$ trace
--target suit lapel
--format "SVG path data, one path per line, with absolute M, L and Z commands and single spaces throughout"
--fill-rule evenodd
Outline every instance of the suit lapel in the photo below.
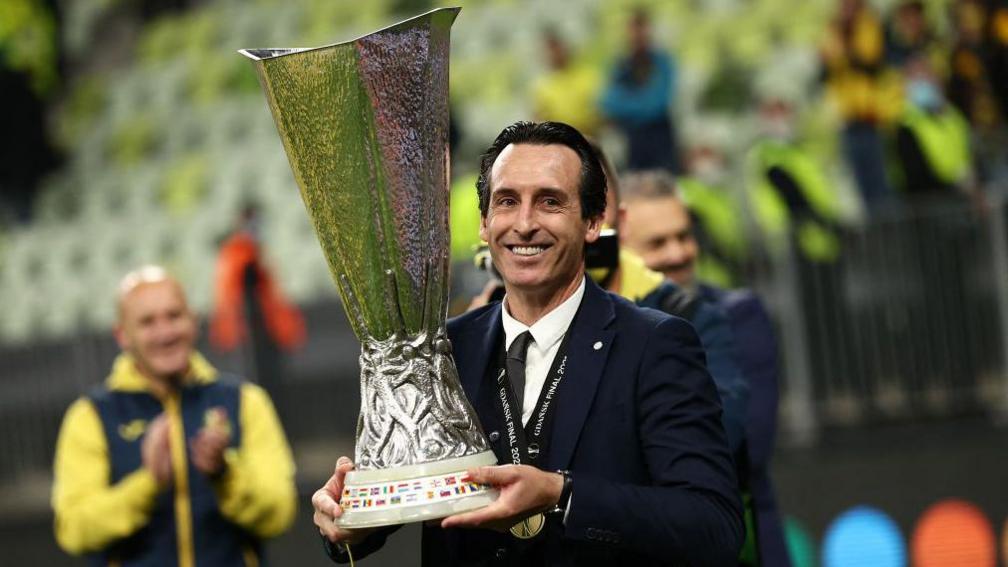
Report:
M 471 403 L 475 406 L 479 397 L 480 390 L 488 365 L 493 363 L 492 359 L 497 345 L 501 340 L 502 328 L 499 303 L 473 321 L 472 325 L 467 329 L 462 330 L 463 335 L 458 337 L 460 344 L 454 350 L 456 363 L 461 384 L 466 395 Z
M 611 298 L 589 278 L 586 283 L 585 294 L 578 312 L 569 330 L 570 336 L 565 376 L 558 389 L 555 421 L 545 469 L 552 470 L 566 468 L 569 464 L 604 370 L 609 351 L 616 331 L 607 328 L 615 316 Z

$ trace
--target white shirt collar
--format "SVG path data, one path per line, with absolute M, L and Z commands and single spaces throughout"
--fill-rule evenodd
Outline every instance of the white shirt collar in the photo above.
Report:
M 501 304 L 502 322 L 505 334 L 505 351 L 511 344 L 522 332 L 529 331 L 534 339 L 536 347 L 543 351 L 547 350 L 563 337 L 577 312 L 583 297 L 586 285 L 584 277 L 582 277 L 581 283 L 574 293 L 562 303 L 537 321 L 530 327 L 513 318 L 506 307 L 506 295 Z

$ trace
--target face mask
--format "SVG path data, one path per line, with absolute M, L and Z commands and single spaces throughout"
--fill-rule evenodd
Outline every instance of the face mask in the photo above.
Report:
M 692 175 L 701 182 L 707 185 L 721 185 L 724 181 L 726 176 L 726 172 L 720 160 L 708 158 L 702 158 L 695 161 L 691 167 Z
M 907 87 L 907 94 L 908 98 L 913 105 L 926 110 L 933 110 L 938 108 L 942 102 L 942 96 L 939 90 L 932 82 L 924 80 L 912 80 Z
M 761 129 L 765 135 L 776 140 L 787 142 L 792 140 L 794 132 L 791 122 L 787 119 L 773 118 L 762 120 Z

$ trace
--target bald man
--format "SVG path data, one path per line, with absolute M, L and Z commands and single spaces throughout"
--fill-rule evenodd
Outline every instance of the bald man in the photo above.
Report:
M 198 325 L 179 282 L 158 266 L 146 266 L 124 276 L 117 293 L 118 319 L 113 333 L 122 350 L 105 382 L 74 402 L 66 412 L 56 447 L 53 494 L 56 540 L 66 552 L 76 555 L 88 554 L 94 564 L 171 566 L 259 564 L 263 539 L 282 533 L 293 520 L 296 504 L 292 455 L 269 397 L 258 386 L 220 375 L 194 348 Z

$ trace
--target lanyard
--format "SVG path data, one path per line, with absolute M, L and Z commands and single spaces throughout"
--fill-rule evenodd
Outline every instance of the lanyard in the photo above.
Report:
M 566 373 L 567 351 L 569 333 L 566 333 L 554 358 L 536 405 L 527 425 L 523 427 L 521 422 L 522 408 L 516 399 L 509 380 L 506 374 L 502 350 L 499 371 L 497 377 L 497 405 L 502 413 L 511 462 L 515 464 L 529 464 L 541 467 L 537 463 L 544 462 L 549 436 L 552 429 L 556 392 Z

